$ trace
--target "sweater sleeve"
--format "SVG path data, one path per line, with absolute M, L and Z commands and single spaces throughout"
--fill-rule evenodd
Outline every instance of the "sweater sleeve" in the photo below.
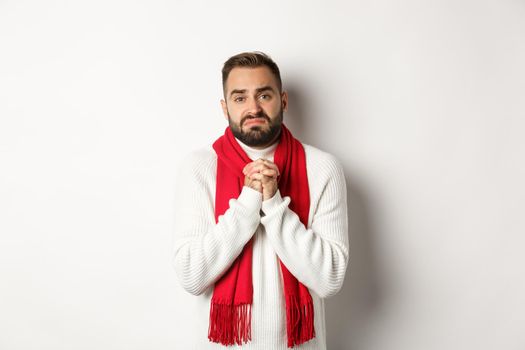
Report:
M 311 227 L 306 227 L 300 220 L 297 214 L 289 208 L 290 198 L 286 197 L 282 198 L 279 191 L 271 198 L 262 202 L 262 210 L 264 214 L 261 219 L 267 235 L 276 253 L 287 268 L 298 280 L 322 298 L 330 297 L 338 292 L 342 286 L 348 261 L 348 228 L 346 186 L 344 175 L 342 168 L 335 158 L 331 157 L 318 168 L 318 174 L 315 174 L 315 186 L 310 186 L 312 198 L 312 188 L 319 188 L 318 202 L 310 204 L 316 205 L 311 222 Z
M 174 237 L 174 251 L 172 261 L 179 280 L 185 290 L 194 295 L 198 295 L 204 292 L 220 278 L 241 252 L 244 246 L 254 234 L 260 222 L 260 211 L 262 199 L 262 195 L 257 191 L 245 186 L 238 198 L 229 200 L 229 207 L 223 215 L 219 216 L 216 224 L 214 214 L 216 158 L 208 153 L 194 153 L 182 162 L 176 186 Z

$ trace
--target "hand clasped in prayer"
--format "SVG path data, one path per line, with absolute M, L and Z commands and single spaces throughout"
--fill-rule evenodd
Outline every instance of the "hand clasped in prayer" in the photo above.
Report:
M 265 159 L 259 159 L 250 163 L 249 163 L 244 167 L 243 172 L 245 176 L 245 185 L 262 193 L 264 201 L 265 200 L 272 198 L 275 194 L 278 188 L 279 170 L 275 163 Z

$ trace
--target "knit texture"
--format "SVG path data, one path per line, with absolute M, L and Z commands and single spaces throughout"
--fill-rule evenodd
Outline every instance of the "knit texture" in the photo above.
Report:
M 341 288 L 348 260 L 348 243 L 346 205 L 346 188 L 342 167 L 334 157 L 311 146 L 304 144 L 311 203 L 308 224 L 304 225 L 290 208 L 290 198 L 277 192 L 274 197 L 263 202 L 261 193 L 244 186 L 238 198 L 229 200 L 229 209 L 215 222 L 214 212 L 217 158 L 211 146 L 192 153 L 181 163 L 177 181 L 175 240 L 173 263 L 181 284 L 188 292 L 199 296 L 191 307 L 196 311 L 190 316 L 198 318 L 197 326 L 192 334 L 188 334 L 194 341 L 195 349 L 225 349 L 222 345 L 209 342 L 207 338 L 209 307 L 214 284 L 237 258 L 248 241 L 253 238 L 253 277 L 252 342 L 243 345 L 241 349 L 287 349 L 285 299 L 279 261 L 283 262 L 292 274 L 309 289 L 313 301 L 315 338 L 295 348 L 300 349 L 326 349 L 326 339 L 323 298 L 333 295 Z M 272 160 L 275 147 L 260 151 L 241 145 L 251 159 L 264 158 Z

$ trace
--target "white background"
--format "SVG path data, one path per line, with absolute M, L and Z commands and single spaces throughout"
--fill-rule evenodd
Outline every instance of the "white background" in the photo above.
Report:
M 351 258 L 343 290 L 326 304 L 329 350 L 521 350 L 525 348 L 525 216 L 525 155 L 525 2 L 520 0 L 368 1 L 18 1 L 0 1 L 0 350 L 191 349 L 185 335 L 192 331 L 190 295 L 180 289 L 170 262 L 172 240 L 174 187 L 177 164 L 185 154 L 216 139 L 227 125 L 219 109 L 221 64 L 231 55 L 247 50 L 264 50 L 277 61 L 290 96 L 290 109 L 284 120 L 299 139 L 336 155 L 343 163 L 348 184 Z

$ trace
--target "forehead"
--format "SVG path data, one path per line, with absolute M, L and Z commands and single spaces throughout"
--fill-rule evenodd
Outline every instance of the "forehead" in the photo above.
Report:
M 235 89 L 244 90 L 242 89 L 250 90 L 254 90 L 259 87 L 266 86 L 271 86 L 278 92 L 277 80 L 269 68 L 265 66 L 260 67 L 237 67 L 231 70 L 226 82 L 226 87 L 227 93 Z

